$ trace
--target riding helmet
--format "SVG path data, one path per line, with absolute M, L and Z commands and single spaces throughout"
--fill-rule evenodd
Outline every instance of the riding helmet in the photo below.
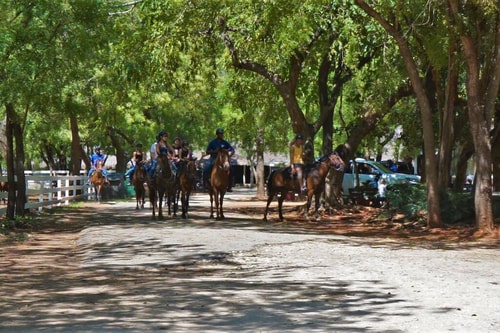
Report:
M 303 136 L 300 134 L 296 134 L 295 139 L 303 139 Z
M 99 146 L 95 146 L 94 149 L 95 151 L 100 150 L 101 150 L 101 147 Z
M 216 131 L 216 135 L 221 134 L 225 133 L 223 132 L 225 131 L 221 128 L 218 128 Z

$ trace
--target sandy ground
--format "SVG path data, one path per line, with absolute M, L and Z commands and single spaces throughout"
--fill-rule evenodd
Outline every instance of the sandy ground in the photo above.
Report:
M 500 332 L 500 256 L 498 240 L 475 241 L 390 237 L 382 233 L 358 236 L 344 232 L 347 236 L 325 232 L 331 221 L 297 223 L 293 218 L 292 209 L 299 203 L 287 203 L 289 220 L 281 224 L 271 218 L 266 224 L 262 220 L 262 201 L 251 200 L 252 192 L 235 192 L 227 196 L 226 221 L 208 219 L 207 194 L 193 196 L 190 219 L 151 220 L 150 209 L 135 211 L 135 202 L 88 203 L 83 207 L 53 213 L 51 228 L 32 232 L 29 240 L 20 244 L 1 243 L 0 252 L 0 332 L 134 332 L 157 331 L 183 332 Z M 343 224 L 355 224 L 356 217 L 343 218 Z

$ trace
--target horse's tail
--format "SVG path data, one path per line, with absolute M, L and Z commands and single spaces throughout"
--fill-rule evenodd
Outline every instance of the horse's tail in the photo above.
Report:
M 267 190 L 268 194 L 269 192 L 273 187 L 274 183 L 273 181 L 276 174 L 278 170 L 279 169 L 274 169 L 276 170 L 272 170 L 268 177 L 267 182 Z

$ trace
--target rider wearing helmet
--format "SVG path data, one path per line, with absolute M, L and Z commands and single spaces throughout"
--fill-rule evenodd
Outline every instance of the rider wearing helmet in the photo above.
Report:
M 209 180 L 214 161 L 216 159 L 219 149 L 227 149 L 229 152 L 229 156 L 231 156 L 236 152 L 229 142 L 223 139 L 224 131 L 221 127 L 216 130 L 216 138 L 209 142 L 205 153 L 210 155 L 210 157 L 205 163 L 203 171 L 203 179 L 206 184 Z M 232 182 L 230 181 L 227 191 L 232 193 Z
M 98 162 L 102 162 L 103 166 L 107 157 L 102 153 L 101 148 L 100 146 L 95 146 L 94 148 L 94 152 L 91 157 L 91 167 L 88 172 L 88 182 L 90 185 L 91 181 L 91 177 L 93 173 L 97 167 Z M 104 168 L 101 169 L 102 173 L 105 178 L 105 182 L 109 184 L 107 170 Z

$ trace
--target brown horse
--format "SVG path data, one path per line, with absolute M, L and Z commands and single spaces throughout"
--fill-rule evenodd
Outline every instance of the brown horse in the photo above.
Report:
M 9 188 L 9 185 L 7 181 L 3 181 L 1 182 L 0 183 L 0 192 L 8 192 Z M 5 204 L 8 201 L 4 198 L 2 198 L 3 203 Z
M 106 179 L 102 171 L 103 167 L 103 163 L 102 161 L 98 161 L 96 166 L 92 174 L 91 178 L 91 182 L 94 188 L 95 196 L 95 200 L 99 202 L 101 201 L 102 197 L 102 191 L 106 183 Z
M 155 219 L 156 215 L 155 209 L 157 200 L 158 200 L 158 219 L 163 219 L 163 206 L 162 202 L 165 195 L 167 196 L 168 215 L 170 216 L 172 212 L 171 207 L 175 200 L 175 178 L 167 156 L 166 155 L 162 155 L 157 158 L 157 163 L 154 176 L 148 181 L 150 201 L 152 208 L 152 218 Z M 176 215 L 174 210 L 174 216 Z
M 305 214 L 307 218 L 311 204 L 313 194 L 315 198 L 315 219 L 319 220 L 319 214 L 318 212 L 320 204 L 320 198 L 325 188 L 325 178 L 332 167 L 337 172 L 343 173 L 345 165 L 341 157 L 335 152 L 322 156 L 308 173 L 306 178 L 307 190 L 307 204 Z
M 215 199 L 216 218 L 217 220 L 224 219 L 223 208 L 223 204 L 224 196 L 227 190 L 229 183 L 230 162 L 229 153 L 227 149 L 220 149 L 213 163 L 213 164 L 210 176 L 210 180 L 207 184 L 208 193 L 210 194 L 211 210 L 210 218 L 214 218 L 214 201 Z
M 340 157 L 335 152 L 324 156 L 319 159 L 312 168 L 307 171 L 306 179 L 307 189 L 307 195 L 308 199 L 306 209 L 306 217 L 311 204 L 312 196 L 315 195 L 316 207 L 316 218 L 318 217 L 319 201 L 320 197 L 324 190 L 325 184 L 325 179 L 328 172 L 332 166 L 337 170 L 343 170 L 344 163 Z M 297 180 L 292 173 L 290 165 L 273 171 L 269 176 L 267 184 L 268 198 L 263 220 L 267 221 L 269 206 L 275 196 L 279 194 L 278 199 L 278 203 L 279 221 L 283 220 L 282 206 L 287 192 L 291 191 L 296 192 L 300 192 L 300 187 Z
M 182 161 L 179 168 L 178 185 L 176 199 L 177 203 L 179 199 L 181 200 L 182 218 L 187 218 L 188 209 L 189 205 L 189 199 L 192 192 L 195 186 L 198 177 L 196 165 L 195 160 L 191 160 L 187 161 Z
M 147 172 L 145 169 L 145 161 L 141 161 L 136 164 L 132 178 L 132 184 L 133 184 L 136 196 L 136 209 L 144 209 L 145 199 L 145 188 L 144 184 L 147 180 Z

